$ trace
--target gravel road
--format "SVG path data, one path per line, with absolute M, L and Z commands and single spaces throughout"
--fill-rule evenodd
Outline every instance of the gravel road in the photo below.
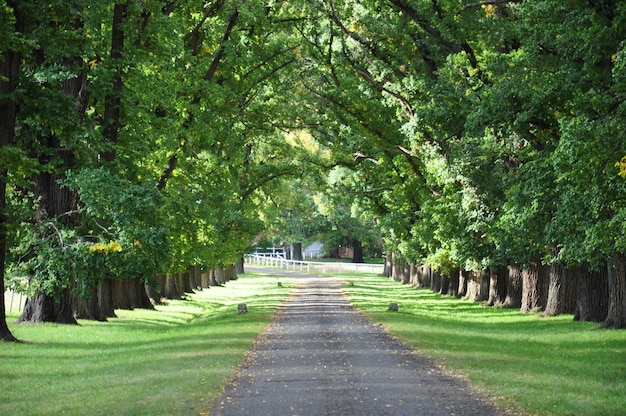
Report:
M 402 344 L 353 308 L 340 290 L 341 280 L 336 278 L 289 274 L 299 278 L 297 286 L 289 299 L 278 312 L 273 322 L 259 339 L 212 411 L 211 416 L 254 416 L 383 415 L 403 416 L 430 415 L 501 415 L 508 414 L 492 406 L 486 399 L 472 391 L 463 380 L 446 375 L 429 361 Z

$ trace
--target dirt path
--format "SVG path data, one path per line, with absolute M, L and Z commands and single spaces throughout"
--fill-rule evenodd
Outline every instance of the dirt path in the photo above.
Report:
M 443 375 L 440 370 L 387 334 L 381 327 L 374 325 L 352 307 L 341 292 L 339 279 L 299 275 L 299 284 L 267 330 L 257 342 L 248 359 L 239 369 L 238 373 L 212 411 L 211 416 L 253 416 L 382 415 L 406 416 L 425 415 L 499 415 L 504 414 L 468 388 L 462 380 Z

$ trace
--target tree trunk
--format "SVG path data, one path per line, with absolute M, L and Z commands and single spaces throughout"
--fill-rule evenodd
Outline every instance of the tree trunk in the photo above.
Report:
M 216 269 L 214 268 L 209 271 L 209 285 L 212 286 L 219 286 L 219 284 L 216 277 Z
M 438 293 L 440 292 L 441 288 L 441 282 L 442 280 L 440 267 L 432 270 L 432 276 L 431 285 L 430 287 L 433 292 Z
M 100 309 L 103 314 L 108 317 L 116 317 L 113 299 L 112 283 L 112 279 L 106 278 L 99 281 L 98 286 L 98 301 Z
M 177 283 L 179 291 L 182 289 L 182 293 L 193 293 L 191 278 L 189 271 L 186 272 L 177 274 Z
M 203 289 L 207 289 L 210 287 L 211 283 L 211 276 L 213 272 L 212 270 L 207 270 L 201 274 L 201 285 Z
M 433 272 L 431 266 L 429 265 L 424 265 L 422 268 L 423 272 L 422 274 L 422 278 L 420 287 L 430 288 L 431 287 L 432 277 Z
M 488 306 L 501 306 L 506 298 L 506 294 L 508 274 L 508 269 L 505 267 L 500 267 L 496 268 L 489 268 L 489 277 L 490 281 L 489 285 L 489 289 Z
M 450 273 L 450 275 L 448 289 L 446 294 L 450 296 L 454 296 L 454 297 L 458 296 L 460 279 L 460 270 L 458 269 L 453 269 Z
M 352 240 L 353 254 L 352 263 L 364 263 L 363 250 L 362 244 L 360 240 L 353 238 Z
M 409 283 L 410 285 L 415 287 L 417 286 L 418 276 L 418 271 L 419 267 L 413 262 L 411 262 L 409 268 Z
M 226 269 L 226 273 L 227 281 L 235 280 L 239 279 L 238 278 L 236 270 L 236 265 L 234 264 L 230 264 Z
M 462 298 L 466 296 L 468 288 L 468 281 L 470 276 L 470 272 L 464 269 L 462 269 L 459 274 L 459 286 L 457 294 L 457 296 Z
M 564 281 L 564 272 L 562 265 L 555 261 L 550 265 L 549 272 L 549 282 L 546 306 L 542 316 L 556 316 L 564 313 L 565 309 L 565 299 L 566 285 Z M 552 246 L 552 257 L 557 258 L 559 253 L 557 246 Z
M 489 270 L 486 269 L 481 271 L 479 275 L 480 277 L 480 293 L 478 301 L 486 301 L 489 299 L 490 281 L 490 274 Z
M 220 286 L 224 284 L 225 284 L 226 280 L 225 279 L 225 275 L 224 268 L 221 266 L 216 266 L 214 270 L 214 278 L 216 285 Z
M 292 256 L 292 260 L 297 261 L 301 261 L 303 260 L 302 249 L 302 242 L 292 243 L 292 252 L 293 250 Z
M 522 293 L 523 283 L 523 276 L 522 271 L 518 265 L 514 264 L 510 264 L 508 268 L 508 273 L 506 293 L 506 297 L 504 301 L 502 306 L 506 308 L 521 308 Z
M 156 287 L 148 286 L 146 291 L 151 302 L 156 305 L 158 304 L 162 304 L 162 298 L 165 298 L 164 294 L 167 278 L 167 274 L 158 274 L 153 277 L 156 283 Z
M 20 323 L 31 323 L 52 322 L 62 324 L 77 324 L 72 308 L 72 288 L 69 287 L 62 290 L 61 295 L 58 300 L 46 295 L 41 294 L 27 300 L 22 314 L 17 322 Z
M 541 304 L 540 267 L 539 262 L 536 260 L 530 262 L 529 266 L 522 270 L 522 297 L 521 308 L 520 310 L 522 313 L 537 312 L 541 310 Z
M 399 263 L 398 257 L 394 251 L 391 255 L 391 274 L 390 276 L 392 280 L 396 281 L 400 281 L 401 280 L 401 276 L 400 261 Z
M 245 274 L 245 262 L 243 257 L 242 257 L 237 261 L 236 266 L 236 273 L 239 274 Z
M 82 299 L 79 295 L 75 294 L 73 296 L 73 307 L 75 319 L 81 319 L 94 320 L 103 322 L 107 321 L 107 317 L 102 312 L 98 300 L 98 287 L 94 286 L 91 290 L 89 299 Z
M 163 291 L 163 297 L 167 299 L 181 299 L 181 293 L 180 293 L 177 285 L 176 278 L 168 274 L 165 280 L 165 285 Z
M 474 272 L 473 271 L 469 273 L 467 280 L 467 287 L 466 294 L 464 299 L 472 301 L 480 301 L 481 281 L 480 273 Z
M 439 293 L 443 295 L 447 295 L 450 287 L 450 275 L 451 274 L 447 273 L 440 272 L 440 288 L 438 292 Z
M 22 58 L 20 52 L 9 49 L 6 49 L 0 57 L 0 152 L 5 147 L 13 144 L 15 136 L 15 130 L 17 111 L 17 105 L 13 97 L 17 86 L 17 82 L 20 71 L 20 65 Z M 8 171 L 3 165 L 0 169 L 0 291 L 3 295 L 0 300 L 0 339 L 7 341 L 17 341 L 6 323 L 6 311 L 4 298 L 5 282 L 6 245 L 9 220 L 6 215 L 6 208 L 7 204 L 6 195 Z M 13 29 L 18 33 L 24 32 L 25 15 L 19 8 L 13 7 L 14 18 Z
M 149 309 L 155 309 L 146 292 L 145 286 L 141 278 L 124 278 L 122 279 L 116 279 L 112 281 L 113 299 L 113 305 L 115 309 L 121 309 L 132 310 L 136 308 Z
M 626 257 L 622 254 L 617 254 L 607 262 L 608 280 L 608 307 L 607 316 L 602 325 L 603 328 L 617 328 L 619 329 L 626 328 Z
M 392 276 L 393 270 L 393 266 L 392 253 L 387 253 L 384 258 L 384 266 L 382 275 L 385 277 L 389 278 Z
M 563 313 L 568 314 L 575 314 L 577 307 L 577 290 L 578 292 L 575 270 L 571 268 L 563 268 L 563 282 L 564 288 L 563 293 L 563 304 L 564 309 Z
M 608 311 L 608 267 L 603 267 L 597 271 L 590 271 L 588 265 L 584 264 L 575 269 L 575 277 L 577 289 L 577 305 L 574 320 L 589 322 L 601 322 L 606 319 Z

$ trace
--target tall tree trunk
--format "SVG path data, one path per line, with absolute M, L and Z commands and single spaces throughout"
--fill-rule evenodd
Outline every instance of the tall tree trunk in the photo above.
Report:
M 301 261 L 303 260 L 302 249 L 302 243 L 300 242 L 296 242 L 292 244 L 292 252 L 293 250 L 292 256 L 292 260 L 297 261 Z
M 77 294 L 73 295 L 73 310 L 75 319 L 81 319 L 94 320 L 103 322 L 107 321 L 107 316 L 102 311 L 98 299 L 98 287 L 94 286 L 90 291 L 90 295 L 88 299 L 83 299 Z
M 470 272 L 462 268 L 459 274 L 459 286 L 457 294 L 457 296 L 462 298 L 466 296 L 467 295 L 468 285 L 468 281 L 470 277 Z
M 441 285 L 442 279 L 440 267 L 432 270 L 432 278 L 431 285 L 430 287 L 433 292 L 439 293 L 441 289 Z
M 569 314 L 574 314 L 577 309 L 577 293 L 578 289 L 577 286 L 576 273 L 574 268 L 563 268 L 563 286 L 564 284 L 563 297 L 564 313 Z
M 438 292 L 439 293 L 443 295 L 447 295 L 449 290 L 450 284 L 450 276 L 449 272 L 444 273 L 442 270 L 440 273 L 440 288 Z
M 0 151 L 14 142 L 17 107 L 13 94 L 16 88 L 18 76 L 20 71 L 21 53 L 8 49 L 0 57 Z M 17 340 L 8 327 L 6 320 L 6 313 L 4 297 L 5 285 L 5 279 L 6 245 L 8 229 L 8 219 L 6 215 L 6 209 L 7 203 L 6 194 L 8 171 L 5 167 L 0 167 L 0 291 L 3 295 L 0 300 L 0 340 L 13 341 Z M 15 19 L 14 30 L 18 33 L 24 32 L 24 14 L 14 5 L 14 1 L 8 1 L 8 5 L 13 7 Z
M 603 267 L 596 271 L 590 271 L 587 263 L 576 268 L 575 273 L 575 277 L 577 289 L 577 305 L 574 320 L 590 322 L 601 322 L 606 319 L 608 311 L 608 267 Z
M 393 273 L 393 257 L 392 253 L 386 253 L 385 257 L 384 258 L 383 277 L 391 278 Z
M 522 270 L 522 299 L 520 311 L 523 313 L 536 312 L 541 311 L 541 292 L 540 269 L 539 260 L 532 260 L 527 267 Z
M 40 210 L 43 222 L 47 218 L 58 219 L 62 218 L 62 222 L 69 224 L 73 221 L 73 215 L 67 215 L 75 211 L 77 206 L 77 197 L 76 193 L 58 183 L 60 178 L 54 173 L 42 172 L 33 176 L 34 187 L 33 194 L 40 199 Z M 72 287 L 56 287 L 56 291 L 62 294 L 56 299 L 45 293 L 38 293 L 34 299 L 28 299 L 22 315 L 17 322 L 24 323 L 53 322 L 67 324 L 77 324 L 72 309 L 73 304 L 71 294 Z M 69 169 L 74 164 L 74 153 L 71 149 L 61 148 L 58 138 L 53 137 L 41 138 L 46 141 L 44 147 L 56 151 L 58 158 L 63 169 Z M 44 154 L 41 164 L 49 163 L 48 156 Z
M 453 296 L 455 297 L 458 296 L 460 279 L 460 269 L 453 269 L 450 273 L 448 288 L 446 295 Z
M 522 298 L 523 280 L 523 276 L 521 268 L 516 264 L 510 264 L 508 268 L 508 277 L 507 282 L 506 297 L 504 301 L 502 306 L 506 308 L 521 308 Z
M 467 280 L 467 287 L 466 294 L 464 299 L 472 301 L 480 301 L 481 291 L 481 274 L 482 273 L 478 272 L 470 271 Z
M 167 299 L 181 299 L 181 294 L 178 288 L 176 278 L 168 274 L 165 281 L 165 285 L 163 291 L 163 297 Z
M 418 266 L 413 262 L 411 262 L 409 268 L 409 284 L 412 286 L 417 287 L 419 266 Z
M 550 265 L 549 272 L 549 282 L 546 307 L 543 313 L 544 316 L 556 316 L 564 313 L 565 309 L 565 292 L 566 286 L 565 286 L 563 269 L 562 265 L 555 261 Z M 552 257 L 557 259 L 559 252 L 558 247 L 554 246 L 552 248 Z
M 223 266 L 216 266 L 214 269 L 214 277 L 216 284 L 220 286 L 226 283 L 225 273 L 224 268 Z
M 97 288 L 98 298 L 98 302 L 101 312 L 107 317 L 112 318 L 116 317 L 113 301 L 112 279 L 105 277 L 98 282 Z
M 242 257 L 237 261 L 236 266 L 236 273 L 239 274 L 245 274 L 245 262 L 243 257 Z
M 489 278 L 490 280 L 489 287 L 488 306 L 501 306 L 506 298 L 506 294 L 508 274 L 508 267 L 501 267 L 493 268 L 493 267 L 489 269 Z
M 352 263 L 364 263 L 363 250 L 362 243 L 359 239 L 353 238 L 351 243 L 353 248 L 353 254 Z
M 608 310 L 606 319 L 602 323 L 602 328 L 626 328 L 626 256 L 622 254 L 617 254 L 607 262 L 608 276 Z

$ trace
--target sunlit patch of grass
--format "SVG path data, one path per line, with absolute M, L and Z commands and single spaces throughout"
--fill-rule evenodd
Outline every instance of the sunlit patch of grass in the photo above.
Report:
M 427 289 L 417 289 L 380 277 L 356 275 L 348 277 L 352 284 L 343 287 L 356 307 L 366 312 L 375 323 L 383 324 L 391 332 L 446 369 L 466 377 L 479 389 L 495 397 L 502 406 L 515 407 L 527 414 L 556 415 L 607 415 L 622 414 L 626 406 L 626 330 L 597 330 L 598 324 L 576 322 L 568 315 L 544 319 L 537 314 L 521 314 L 518 310 L 491 308 L 478 303 L 438 295 Z M 399 312 L 387 312 L 390 302 L 399 303 Z
M 256 337 L 265 327 L 294 284 L 290 278 L 280 278 L 285 287 L 277 287 L 276 278 L 265 274 L 246 274 L 222 287 L 215 287 L 189 295 L 187 301 L 172 301 L 154 310 L 116 311 L 118 317 L 105 322 L 80 321 L 80 327 L 50 324 L 14 325 L 15 313 L 8 318 L 12 332 L 25 343 L 0 343 L 0 414 L 15 415 L 105 415 L 114 414 L 137 415 L 198 414 L 207 411 Z M 237 314 L 238 303 L 247 303 L 249 313 Z

